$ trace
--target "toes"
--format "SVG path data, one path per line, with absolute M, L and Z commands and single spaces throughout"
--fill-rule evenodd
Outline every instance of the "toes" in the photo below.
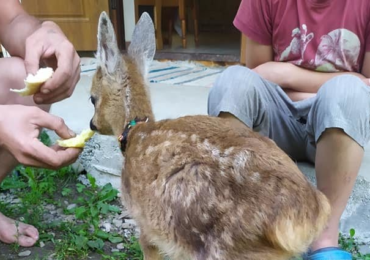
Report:
M 24 226 L 21 225 L 20 229 L 19 231 L 21 235 L 30 237 L 31 238 L 36 241 L 39 239 L 39 234 L 38 230 L 34 227 L 29 225 L 23 224 Z
M 39 239 L 39 235 L 38 230 L 34 227 L 30 225 L 23 223 L 19 222 L 15 223 L 15 221 L 7 217 L 0 213 L 0 241 L 10 244 L 13 243 L 18 243 L 20 246 L 27 247 L 33 246 L 37 241 Z
M 23 235 L 20 235 L 18 238 L 18 244 L 23 247 L 30 247 L 34 245 L 37 241 L 38 240 L 31 237 Z
M 19 233 L 18 242 L 20 246 L 26 247 L 30 247 L 34 245 L 37 241 L 39 237 L 39 235 L 38 230 L 34 227 L 30 225 L 22 223 L 20 223 L 19 228 Z

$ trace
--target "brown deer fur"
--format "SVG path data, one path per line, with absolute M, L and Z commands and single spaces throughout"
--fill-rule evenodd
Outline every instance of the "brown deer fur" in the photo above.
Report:
M 119 136 L 128 122 L 137 117 L 149 117 L 149 122 L 135 125 L 129 133 L 122 176 L 122 187 L 123 201 L 140 228 L 141 237 L 140 241 L 146 260 L 162 260 L 161 254 L 169 256 L 171 259 L 224 260 L 288 259 L 293 256 L 304 252 L 325 227 L 330 213 L 330 208 L 327 198 L 310 184 L 291 159 L 270 140 L 247 128 L 239 129 L 232 127 L 224 118 L 204 116 L 186 116 L 178 119 L 155 122 L 146 85 L 147 68 L 155 53 L 155 40 L 153 24 L 148 14 L 144 13 L 134 30 L 132 41 L 127 54 L 122 56 L 118 50 L 113 28 L 106 14 L 102 13 L 99 21 L 97 58 L 100 62 L 92 84 L 91 95 L 95 104 L 95 113 L 91 123 L 101 134 Z

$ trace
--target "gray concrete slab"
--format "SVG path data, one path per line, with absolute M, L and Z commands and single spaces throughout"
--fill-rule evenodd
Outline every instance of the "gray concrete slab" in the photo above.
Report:
M 168 118 L 175 118 L 180 116 L 207 113 L 207 97 L 209 89 L 205 87 L 183 86 L 174 86 L 162 84 L 150 84 L 150 89 L 154 113 L 157 120 Z M 97 182 L 102 185 L 110 181 L 118 190 L 120 187 L 120 177 L 122 164 L 124 159 L 119 150 L 115 137 L 110 137 L 95 135 L 92 139 L 86 146 L 77 164 L 75 165 L 82 165 L 84 169 L 97 178 Z M 343 215 L 340 228 L 343 233 L 348 234 L 351 227 L 355 228 L 357 236 L 361 241 L 369 243 L 370 239 L 370 154 L 369 149 L 366 149 L 365 157 L 352 195 L 345 211 Z M 56 104 L 52 106 L 51 113 L 62 117 L 71 128 L 78 133 L 89 126 L 89 122 L 93 114 L 93 107 L 89 100 L 89 91 L 91 83 L 91 76 L 82 76 L 82 77 L 72 97 Z M 315 172 L 313 166 L 308 164 L 300 163 L 297 165 L 314 184 L 315 182 Z

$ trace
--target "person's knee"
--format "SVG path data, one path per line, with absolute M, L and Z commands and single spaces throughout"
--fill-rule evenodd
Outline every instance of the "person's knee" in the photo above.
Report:
M 33 96 L 23 97 L 17 93 L 9 91 L 11 88 L 20 89 L 25 87 L 24 80 L 27 76 L 25 67 L 24 62 L 22 59 L 15 57 L 5 58 L 0 59 L 0 105 L 6 105 L 17 104 L 29 106 L 37 106 L 45 111 L 50 111 L 50 105 L 36 105 L 33 100 Z
M 236 66 L 231 66 L 224 70 L 217 79 L 214 85 L 211 89 L 208 98 L 208 111 L 212 111 L 216 107 L 217 107 L 223 102 L 232 102 L 237 105 L 239 101 L 245 101 L 245 96 L 254 96 L 258 86 L 262 81 L 261 77 L 256 73 L 248 68 L 238 65 L 234 65 Z
M 11 104 L 16 103 L 15 100 L 19 99 L 17 93 L 9 92 L 10 88 L 19 89 L 24 87 L 24 80 L 26 76 L 26 72 L 23 60 L 19 58 L 15 57 L 5 58 L 0 59 L 0 104 Z
M 342 131 L 351 137 L 362 146 L 369 141 L 370 135 L 370 127 L 369 123 L 370 115 L 370 87 L 365 84 L 362 80 L 355 76 L 349 75 L 344 75 L 333 78 L 323 85 L 318 92 L 316 100 L 310 112 L 310 123 L 309 127 L 310 131 L 314 132 L 316 141 L 319 139 L 323 132 L 329 129 L 336 129 Z
M 211 90 L 213 91 L 230 92 L 230 91 L 237 92 L 243 90 L 243 91 L 248 90 L 254 90 L 256 81 L 261 81 L 260 76 L 256 73 L 248 68 L 239 65 L 235 65 L 229 67 L 222 72 L 216 81 L 214 85 Z
M 365 85 L 365 84 L 362 80 L 355 76 L 349 75 L 341 75 L 333 78 L 327 82 L 322 86 L 318 92 L 317 97 L 318 103 L 319 101 L 319 106 L 325 108 L 325 110 L 330 111 L 338 109 L 344 109 L 349 116 L 353 115 L 354 116 L 363 113 L 369 113 L 370 95 L 370 87 Z
M 5 58 L 1 59 L 0 65 L 1 69 L 0 76 L 2 82 L 9 84 L 15 85 L 15 87 L 23 87 L 24 83 L 24 81 L 23 81 L 26 77 L 26 71 L 25 67 L 24 62 L 21 58 L 15 57 L 11 57 L 9 58 Z

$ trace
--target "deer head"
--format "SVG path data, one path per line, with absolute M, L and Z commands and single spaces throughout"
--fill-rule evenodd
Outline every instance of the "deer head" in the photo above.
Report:
M 118 47 L 115 33 L 111 22 L 106 13 L 102 12 L 99 19 L 98 30 L 98 43 L 96 56 L 98 63 L 97 70 L 93 78 L 91 90 L 91 100 L 95 108 L 95 112 L 90 124 L 90 128 L 97 131 L 101 134 L 110 135 L 117 135 L 121 133 L 126 123 L 136 117 L 147 117 L 153 120 L 153 115 L 148 92 L 146 86 L 146 79 L 148 72 L 149 66 L 154 57 L 156 47 L 155 42 L 154 26 L 150 17 L 147 13 L 143 14 L 135 27 L 127 55 L 122 55 Z

